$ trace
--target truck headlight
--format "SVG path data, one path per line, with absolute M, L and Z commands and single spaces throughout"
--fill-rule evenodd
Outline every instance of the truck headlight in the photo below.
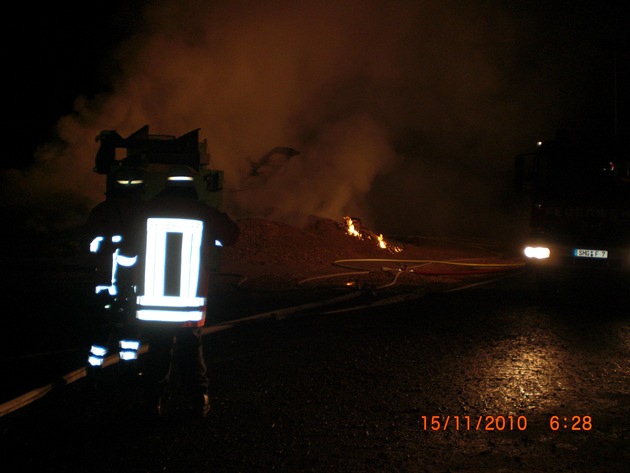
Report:
M 546 259 L 550 257 L 550 249 L 546 247 L 540 247 L 542 246 L 534 247 L 528 246 L 524 248 L 524 253 L 527 258 Z

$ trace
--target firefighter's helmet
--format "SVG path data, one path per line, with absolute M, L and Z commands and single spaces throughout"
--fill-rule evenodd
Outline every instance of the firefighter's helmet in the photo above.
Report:
M 182 165 L 175 165 L 168 170 L 166 185 L 170 187 L 194 187 L 194 173 L 193 169 L 188 166 Z
M 112 179 L 113 177 L 112 183 L 115 188 L 120 189 L 137 189 L 142 187 L 145 182 L 145 173 L 141 169 L 133 167 L 121 167 L 113 173 Z

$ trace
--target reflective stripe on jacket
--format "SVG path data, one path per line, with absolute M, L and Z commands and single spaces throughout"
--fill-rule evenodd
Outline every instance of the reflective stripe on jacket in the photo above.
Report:
M 186 194 L 186 190 L 170 188 L 147 203 L 138 229 L 140 246 L 135 253 L 139 255 L 138 274 L 137 319 L 144 321 L 173 323 L 183 326 L 203 326 L 205 322 L 209 279 L 209 252 L 217 239 L 226 245 L 233 245 L 239 234 L 238 226 L 224 213 Z

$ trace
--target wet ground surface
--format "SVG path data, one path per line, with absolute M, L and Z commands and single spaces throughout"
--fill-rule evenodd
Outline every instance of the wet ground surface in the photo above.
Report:
M 320 308 L 282 318 L 271 316 L 206 335 L 204 339 L 211 378 L 212 413 L 204 420 L 188 419 L 176 377 L 165 401 L 164 418 L 149 424 L 137 416 L 138 379 L 125 373 L 119 363 L 108 369 L 109 380 L 97 398 L 90 396 L 82 379 L 55 390 L 41 399 L 0 418 L 4 463 L 10 471 L 165 472 L 347 471 L 352 472 L 542 471 L 589 472 L 627 471 L 630 409 L 630 317 L 626 309 L 629 301 L 623 284 L 616 288 L 588 283 L 543 297 L 525 271 L 496 282 L 462 289 L 466 284 L 428 285 L 421 298 L 349 311 L 345 305 Z M 297 292 L 258 294 L 247 298 L 237 291 L 233 300 L 256 309 L 254 313 L 340 295 L 328 292 L 304 296 Z M 369 305 L 369 296 L 355 299 L 355 305 Z M 48 316 L 63 318 L 59 306 Z M 400 289 L 389 296 L 414 292 Z

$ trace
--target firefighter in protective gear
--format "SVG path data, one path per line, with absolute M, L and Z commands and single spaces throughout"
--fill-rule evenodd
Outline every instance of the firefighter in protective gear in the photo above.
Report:
M 204 417 L 209 410 L 207 370 L 203 354 L 202 339 L 202 328 L 205 322 L 210 271 L 209 253 L 214 245 L 233 245 L 239 236 L 239 227 L 228 215 L 200 201 L 194 183 L 194 170 L 185 166 L 174 166 L 168 173 L 165 188 L 147 203 L 138 230 L 139 239 L 137 276 L 138 290 L 136 315 L 148 348 L 144 377 L 146 383 L 144 397 L 146 413 L 152 416 L 161 415 L 161 401 L 166 387 L 169 383 L 173 361 L 177 361 L 180 377 L 190 396 L 194 415 Z
M 124 249 L 140 209 L 142 192 L 144 188 L 145 174 L 142 169 L 121 167 L 110 174 L 111 181 L 104 201 L 96 205 L 89 214 L 86 226 L 90 241 L 89 249 L 94 261 L 95 275 L 95 292 L 99 322 L 96 335 L 90 348 L 87 363 L 87 372 L 94 385 L 97 385 L 105 358 L 113 351 L 117 352 L 121 361 L 127 363 L 137 370 L 138 351 L 141 343 L 135 320 L 135 293 L 131 269 L 137 260 L 137 256 L 128 254 Z

